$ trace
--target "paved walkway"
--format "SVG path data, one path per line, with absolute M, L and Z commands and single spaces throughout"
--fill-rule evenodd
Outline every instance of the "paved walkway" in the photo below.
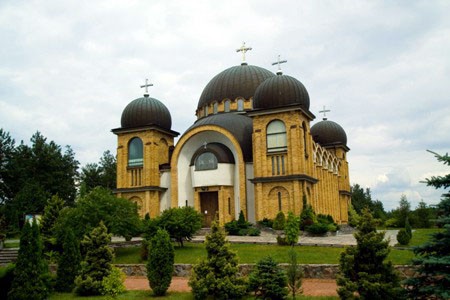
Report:
M 300 236 L 298 245 L 310 245 L 331 246 L 340 247 L 350 245 L 356 245 L 356 241 L 353 234 L 342 234 L 338 233 L 338 234 L 331 236 L 320 237 L 304 236 Z M 277 243 L 276 239 L 277 235 L 272 233 L 262 231 L 260 236 L 227 236 L 227 239 L 232 243 L 252 243 L 271 244 L 275 244 Z M 386 230 L 385 238 L 390 240 L 390 245 L 393 246 L 397 243 L 396 237 L 398 230 Z M 201 242 L 205 240 L 205 236 L 194 236 L 192 241 L 197 242 Z

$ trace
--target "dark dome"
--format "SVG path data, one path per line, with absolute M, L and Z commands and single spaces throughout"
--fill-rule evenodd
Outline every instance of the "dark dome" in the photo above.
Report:
M 222 114 L 211 115 L 207 117 L 197 120 L 186 132 L 190 131 L 192 129 L 205 125 L 215 125 L 223 128 L 230 132 L 236 138 L 240 145 L 244 156 L 244 161 L 248 162 L 252 161 L 252 139 L 253 123 L 251 118 L 244 115 L 230 113 Z
M 257 87 L 267 78 L 275 76 L 272 72 L 260 67 L 244 64 L 232 67 L 223 71 L 217 75 L 207 84 L 202 93 L 198 103 L 198 109 L 215 101 L 221 101 L 227 98 L 233 100 L 239 97 L 243 97 L 244 99 L 248 99 L 253 96 Z
M 171 116 L 169 111 L 163 103 L 156 99 L 149 97 L 143 97 L 134 100 L 127 105 L 122 114 L 121 121 L 121 127 L 123 128 L 140 127 L 144 126 L 155 125 L 167 130 L 171 130 Z
M 306 110 L 309 110 L 310 101 L 308 93 L 303 84 L 298 80 L 290 76 L 282 75 L 278 75 L 267 79 L 256 89 L 253 101 L 253 105 L 254 109 L 265 109 L 293 105 L 299 105 Z
M 347 142 L 347 137 L 345 132 L 343 128 L 338 124 L 332 121 L 326 120 L 317 123 L 311 127 L 310 132 L 315 142 L 319 143 L 321 146 L 334 145 L 342 144 L 346 146 Z

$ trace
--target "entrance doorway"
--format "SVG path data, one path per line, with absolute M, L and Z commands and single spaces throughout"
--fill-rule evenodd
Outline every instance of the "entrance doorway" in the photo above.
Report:
M 210 227 L 212 222 L 218 213 L 218 193 L 217 191 L 215 192 L 201 192 L 200 195 L 200 203 L 201 213 L 202 213 L 204 217 L 203 222 L 203 226 L 206 227 Z

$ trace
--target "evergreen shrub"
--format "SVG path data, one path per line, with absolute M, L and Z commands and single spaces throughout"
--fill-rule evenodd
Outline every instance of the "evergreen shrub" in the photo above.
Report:
M 256 223 L 260 224 L 259 225 L 264 227 L 271 228 L 273 227 L 273 220 L 266 218 L 264 218 Z
M 286 241 L 289 245 L 293 245 L 297 243 L 298 242 L 300 230 L 299 225 L 299 218 L 295 216 L 292 212 L 288 212 L 288 215 L 285 226 L 285 230 Z
M 399 244 L 402 245 L 408 245 L 411 239 L 410 234 L 409 236 L 408 232 L 404 229 L 403 228 L 399 230 L 396 237 Z
M 59 259 L 58 264 L 56 284 L 55 289 L 60 292 L 71 292 L 75 286 L 74 280 L 78 274 L 80 268 L 81 258 L 79 243 L 74 234 L 72 228 L 66 228 L 66 231 L 63 243 L 63 251 Z
M 174 260 L 174 249 L 169 235 L 167 231 L 159 229 L 154 237 L 150 240 L 149 251 L 149 258 L 147 264 L 147 275 L 150 287 L 151 287 L 155 296 L 163 296 L 169 287 L 172 279 Z
M 320 223 L 315 223 L 311 225 L 306 227 L 305 230 L 309 233 L 315 235 L 323 235 L 327 233 L 329 229 L 329 225 L 328 224 Z
M 7 299 L 7 295 L 12 285 L 13 280 L 14 278 L 14 274 L 15 264 L 11 263 L 3 267 L 0 267 L 0 287 L 2 287 L 0 290 L 0 299 Z
M 254 292 L 256 298 L 267 299 L 285 299 L 288 293 L 287 284 L 287 278 L 284 272 L 277 264 L 272 257 L 268 256 L 258 261 L 253 272 L 250 273 L 248 287 L 249 285 L 249 290 Z
M 124 283 L 126 276 L 119 268 L 113 266 L 109 275 L 103 278 L 101 286 L 101 294 L 113 297 L 113 298 L 118 296 L 120 294 L 124 293 L 126 290 Z
M 273 229 L 276 230 L 284 230 L 285 225 L 286 221 L 286 219 L 285 214 L 281 211 L 279 211 L 273 223 Z

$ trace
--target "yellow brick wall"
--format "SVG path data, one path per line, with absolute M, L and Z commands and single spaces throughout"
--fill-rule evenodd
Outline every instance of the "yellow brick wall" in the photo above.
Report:
M 159 164 L 169 163 L 169 147 L 174 145 L 173 137 L 166 133 L 155 130 L 145 130 L 137 132 L 118 133 L 117 162 L 117 188 L 121 189 L 126 188 L 135 188 L 149 186 L 160 186 Z M 118 196 L 133 200 L 132 197 L 142 203 L 141 206 L 140 215 L 143 216 L 148 212 L 153 217 L 159 215 L 160 207 L 160 191 L 127 192 L 123 191 Z M 143 143 L 143 168 L 136 167 L 128 168 L 128 145 L 130 140 L 135 137 L 139 137 Z M 132 181 L 132 177 L 140 173 L 141 180 L 135 185 L 136 181 Z

